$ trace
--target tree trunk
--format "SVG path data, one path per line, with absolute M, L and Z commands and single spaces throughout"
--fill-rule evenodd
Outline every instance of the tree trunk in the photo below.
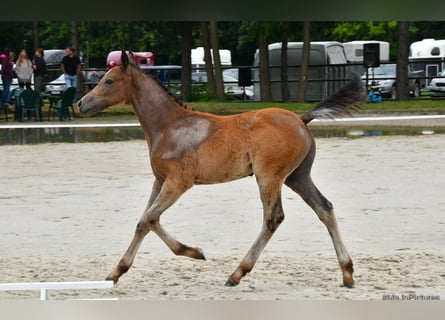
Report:
M 71 21 L 71 30 L 70 28 L 71 36 L 71 46 L 76 50 L 76 54 L 79 55 L 80 51 L 79 44 L 78 23 L 77 21 L 76 21 Z
M 39 31 L 39 22 L 37 21 L 33 21 L 33 37 L 34 51 L 39 48 L 40 48 Z M 35 53 L 31 54 L 34 55 L 34 54 Z
M 206 69 L 208 90 L 209 96 L 214 99 L 216 98 L 216 92 L 215 79 L 214 75 L 212 57 L 210 48 L 211 48 L 208 22 L 201 22 L 201 26 L 203 38 L 204 56 L 205 65 Z
M 183 101 L 190 101 L 191 99 L 192 88 L 191 77 L 191 60 L 192 40 L 192 36 L 193 22 L 185 21 L 181 23 L 182 48 L 182 58 L 181 81 L 181 96 Z
M 71 37 L 72 47 L 75 51 L 75 54 L 80 57 L 79 35 L 78 32 L 78 22 L 76 21 L 71 21 L 71 27 L 70 29 L 71 33 Z M 80 72 L 77 76 L 76 89 L 77 93 L 77 98 L 79 98 L 83 96 L 85 92 L 83 82 L 84 84 L 84 78 L 82 72 Z
M 283 102 L 287 102 L 289 101 L 289 97 L 288 74 L 288 56 L 287 52 L 288 48 L 289 24 L 289 22 L 285 22 L 283 28 L 282 36 L 281 57 L 281 74 L 280 72 L 281 80 L 281 88 L 282 98 Z
M 410 23 L 403 21 L 398 22 L 398 36 L 397 59 L 397 67 L 396 84 L 397 100 L 407 100 L 410 98 L 409 89 L 408 61 L 409 51 L 409 29 Z
M 298 101 L 301 102 L 305 102 L 307 94 L 308 74 L 309 65 L 310 61 L 310 47 L 311 21 L 304 21 L 303 42 L 303 52 L 301 68 L 301 72 L 299 92 L 299 96 Z
M 259 69 L 260 91 L 261 101 L 272 101 L 272 96 L 270 82 L 269 57 L 268 46 L 266 38 L 262 30 L 260 28 L 258 37 L 259 47 Z
M 217 29 L 217 21 L 210 21 L 210 37 L 213 55 L 214 70 L 215 80 L 216 96 L 219 101 L 225 101 L 224 83 L 222 73 L 221 61 L 219 51 L 219 45 Z

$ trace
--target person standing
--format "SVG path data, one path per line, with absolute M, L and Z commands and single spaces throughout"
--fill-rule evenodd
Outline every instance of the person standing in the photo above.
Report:
M 31 81 L 33 73 L 32 63 L 28 57 L 26 50 L 22 49 L 19 55 L 16 65 L 16 69 L 15 70 L 17 75 L 19 86 L 20 88 L 24 88 L 26 85 L 26 89 L 31 89 Z
M 4 106 L 8 106 L 9 108 L 10 98 L 10 88 L 13 78 L 13 67 L 15 56 L 14 52 L 10 50 L 5 50 L 5 54 L 7 58 L 2 59 L 2 76 L 1 74 L 3 85 L 3 93 L 1 102 Z
M 35 90 L 39 93 L 42 93 L 44 90 L 44 84 L 47 71 L 46 68 L 46 64 L 43 56 L 44 52 L 42 48 L 38 48 L 35 52 L 35 55 L 32 62 L 33 62 L 34 78 L 34 86 Z
M 77 84 L 77 75 L 80 74 L 80 70 L 81 66 L 80 59 L 75 53 L 75 49 L 68 47 L 65 50 L 66 54 L 63 58 L 61 64 L 61 68 L 65 76 L 65 88 L 72 87 L 76 88 Z
M 88 80 L 89 84 L 89 86 L 88 84 L 89 89 L 93 89 L 98 83 L 100 80 L 101 79 L 96 70 L 93 70 Z

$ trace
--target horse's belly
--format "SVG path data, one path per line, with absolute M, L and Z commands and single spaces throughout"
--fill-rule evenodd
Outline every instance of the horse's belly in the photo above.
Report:
M 199 167 L 196 177 L 195 182 L 197 184 L 212 184 L 226 182 L 235 180 L 240 179 L 247 176 L 252 175 L 252 167 L 248 162 L 244 161 L 225 161 L 227 162 L 217 160 L 210 163 L 208 163 Z

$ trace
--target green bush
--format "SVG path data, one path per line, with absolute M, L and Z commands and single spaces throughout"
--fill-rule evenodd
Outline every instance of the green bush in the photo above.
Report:
M 212 100 L 211 96 L 208 91 L 208 86 L 205 84 L 194 84 L 193 86 L 192 84 L 192 89 L 191 100 L 194 101 L 210 101 Z

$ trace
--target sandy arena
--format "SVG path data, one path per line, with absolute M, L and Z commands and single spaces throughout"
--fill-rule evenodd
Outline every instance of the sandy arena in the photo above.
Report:
M 137 256 L 133 267 L 113 289 L 82 291 L 51 291 L 52 299 L 73 299 L 82 298 L 227 300 L 326 299 L 380 300 L 389 297 L 445 298 L 445 135 L 407 136 L 317 139 L 318 151 L 312 175 L 317 186 L 334 205 L 343 239 L 354 261 L 356 286 L 353 290 L 341 287 L 341 274 L 328 233 L 316 216 L 298 196 L 285 187 L 283 193 L 283 202 L 286 218 L 253 269 L 236 288 L 223 286 L 258 234 L 261 226 L 262 211 L 255 179 L 251 177 L 230 183 L 208 186 L 195 186 L 161 217 L 161 222 L 170 233 L 185 244 L 201 247 L 206 255 L 207 261 L 198 261 L 176 256 L 152 233 L 147 236 Z M 0 282 L 74 281 L 101 280 L 110 272 L 126 249 L 148 198 L 153 177 L 149 166 L 145 141 L 139 140 L 123 142 L 0 146 L 0 165 L 2 169 L 0 184 Z M 0 299 L 39 299 L 39 293 L 35 291 L 0 292 Z

